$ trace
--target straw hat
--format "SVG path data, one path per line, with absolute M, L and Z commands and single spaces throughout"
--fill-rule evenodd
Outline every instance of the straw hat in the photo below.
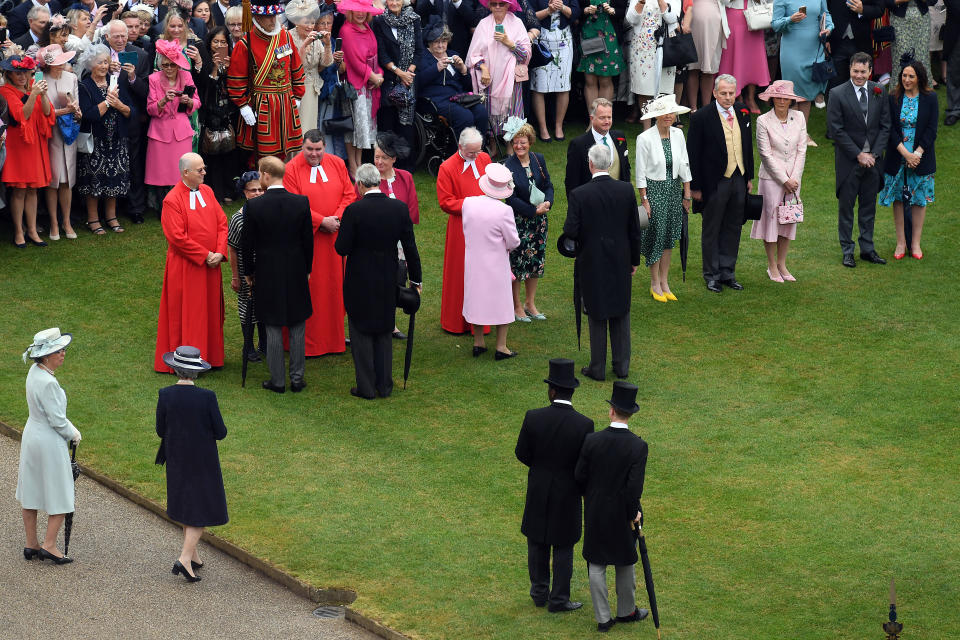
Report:
M 511 171 L 502 164 L 496 163 L 491 163 L 486 166 L 484 175 L 479 179 L 478 184 L 483 193 L 490 197 L 497 199 L 504 199 L 512 195 L 514 187 Z
M 683 114 L 689 112 L 689 108 L 677 104 L 675 94 L 664 94 L 655 99 L 650 101 L 644 106 L 642 118 L 644 120 L 650 119 L 669 114 Z
M 51 328 L 35 334 L 32 344 L 27 349 L 22 356 L 25 364 L 28 358 L 39 358 L 56 352 L 66 347 L 72 340 L 72 334 L 61 334 L 60 328 Z
M 773 98 L 787 98 L 801 102 L 806 101 L 806 99 L 794 93 L 794 85 L 792 81 L 786 80 L 777 80 L 770 85 L 766 90 L 758 95 L 760 99 L 767 101 Z

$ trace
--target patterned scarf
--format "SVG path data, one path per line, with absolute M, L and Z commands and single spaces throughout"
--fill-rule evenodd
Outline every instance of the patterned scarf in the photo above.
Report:
M 383 12 L 382 17 L 386 25 L 397 30 L 397 38 L 400 49 L 400 55 L 395 64 L 400 69 L 406 71 L 414 61 L 415 41 L 414 22 L 420 19 L 418 14 L 408 5 L 397 16 L 389 11 Z M 413 85 L 407 88 L 397 81 L 396 86 L 391 89 L 391 93 L 395 92 L 408 94 L 404 96 L 398 95 L 395 104 L 401 124 L 408 126 L 412 124 L 415 104 Z

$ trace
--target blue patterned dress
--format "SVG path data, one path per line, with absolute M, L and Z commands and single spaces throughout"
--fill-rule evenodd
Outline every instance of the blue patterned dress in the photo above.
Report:
M 884 185 L 879 195 L 879 204 L 889 206 L 894 202 L 903 200 L 905 188 L 909 193 L 910 205 L 924 207 L 934 202 L 934 174 L 924 175 L 918 175 L 912 170 L 906 168 L 905 164 L 901 164 L 900 168 L 896 175 L 884 175 Z M 900 116 L 900 121 L 903 133 L 902 143 L 908 151 L 913 152 L 915 143 L 916 127 L 918 112 L 919 96 L 913 97 L 904 96 Z

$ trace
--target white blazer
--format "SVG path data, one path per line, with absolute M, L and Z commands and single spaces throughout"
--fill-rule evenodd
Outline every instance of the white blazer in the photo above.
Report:
M 637 136 L 636 145 L 636 188 L 646 188 L 647 179 L 663 181 L 667 179 L 665 158 L 658 128 L 655 124 L 645 132 Z M 682 131 L 675 127 L 671 127 L 670 134 L 670 140 L 672 160 L 672 178 L 680 177 L 682 182 L 690 182 L 692 178 L 684 137 Z

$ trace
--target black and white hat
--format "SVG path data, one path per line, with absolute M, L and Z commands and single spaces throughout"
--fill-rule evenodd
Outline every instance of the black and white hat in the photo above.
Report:
M 163 354 L 162 358 L 165 363 L 172 368 L 178 369 L 202 371 L 206 371 L 210 369 L 211 365 L 202 359 L 200 351 L 198 348 L 191 346 L 180 346 L 173 352 L 168 352 Z

